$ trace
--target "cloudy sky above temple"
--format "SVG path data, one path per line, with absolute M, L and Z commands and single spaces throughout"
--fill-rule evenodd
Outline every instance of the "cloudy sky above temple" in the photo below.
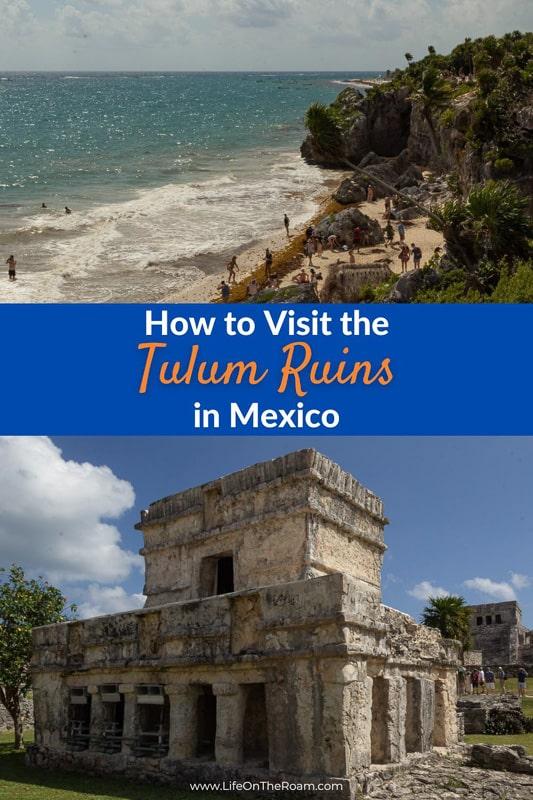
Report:
M 143 563 L 138 553 L 143 537 L 133 528 L 141 509 L 157 499 L 253 464 L 304 447 L 315 447 L 340 464 L 383 499 L 390 524 L 384 532 L 388 546 L 383 571 L 383 602 L 418 617 L 429 595 L 462 594 L 470 604 L 515 599 L 519 600 L 526 624 L 533 628 L 533 496 L 531 489 L 533 438 L 306 438 L 233 437 L 229 448 L 226 438 L 25 438 L 0 438 L 0 567 L 20 562 L 30 574 L 41 574 L 62 587 L 70 600 L 78 603 L 82 617 L 125 610 L 143 605 Z
M 331 70 L 383 69 L 401 64 L 406 49 L 418 56 L 424 54 L 429 43 L 444 52 L 463 38 L 527 28 L 531 21 L 531 0 L 334 0 L 69 0 L 0 0 L 0 70 L 292 70 L 296 69 Z

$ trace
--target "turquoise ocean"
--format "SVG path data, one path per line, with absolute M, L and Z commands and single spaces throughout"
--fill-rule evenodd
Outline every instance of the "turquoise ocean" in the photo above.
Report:
M 303 162 L 298 150 L 305 133 L 302 117 L 313 101 L 331 102 L 346 78 L 372 77 L 373 73 L 337 73 L 0 73 L 0 256 L 3 262 L 13 252 L 19 265 L 16 285 L 0 281 L 0 302 L 155 301 L 217 268 L 228 252 L 253 243 L 279 228 L 285 211 L 295 223 L 304 221 L 317 208 L 314 200 L 330 175 Z M 65 205 L 72 209 L 72 215 L 64 215 Z

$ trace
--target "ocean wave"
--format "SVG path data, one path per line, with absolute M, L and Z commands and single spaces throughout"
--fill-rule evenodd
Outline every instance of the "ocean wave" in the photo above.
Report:
M 314 198 L 325 177 L 319 169 L 306 164 L 293 153 L 271 153 L 246 163 L 237 174 L 230 173 L 191 183 L 168 183 L 159 187 L 139 191 L 135 197 L 124 202 L 104 204 L 68 215 L 52 212 L 24 218 L 24 225 L 15 232 L 14 241 L 30 243 L 45 269 L 30 276 L 24 274 L 24 265 L 20 264 L 20 283 L 10 296 L 32 300 L 154 301 L 179 288 L 182 281 L 189 281 L 204 274 L 193 262 L 197 258 L 216 265 L 216 255 L 255 241 L 272 231 L 282 228 L 283 215 L 286 211 L 294 223 L 307 219 L 316 207 Z

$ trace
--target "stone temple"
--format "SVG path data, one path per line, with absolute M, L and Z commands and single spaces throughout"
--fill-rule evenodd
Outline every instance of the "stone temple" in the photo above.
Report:
M 371 772 L 404 762 L 410 755 L 457 743 L 456 682 L 459 645 L 382 603 L 380 585 L 386 521 L 381 500 L 329 459 L 313 450 L 303 450 L 246 469 L 155 502 L 142 515 L 137 527 L 143 533 L 147 599 L 145 609 L 35 629 L 33 671 L 36 740 L 29 750 L 30 764 L 125 775 L 186 786 L 194 780 L 289 780 L 317 787 L 334 778 L 338 797 L 353 798 Z
M 472 649 L 481 652 L 481 664 L 495 668 L 502 666 L 508 674 L 514 674 L 519 666 L 523 664 L 531 668 L 533 664 L 533 632 L 525 627 L 522 622 L 521 610 L 516 600 L 503 602 L 489 603 L 469 606 L 470 614 L 470 637 Z

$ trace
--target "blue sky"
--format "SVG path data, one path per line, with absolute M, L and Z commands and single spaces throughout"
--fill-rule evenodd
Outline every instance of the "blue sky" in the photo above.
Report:
M 299 69 L 326 70 L 381 69 L 401 64 L 406 49 L 420 56 L 430 43 L 444 52 L 467 35 L 473 37 L 527 27 L 531 22 L 531 0 L 405 0 L 226 0 L 0 0 L 0 70 L 106 70 Z
M 133 529 L 141 510 L 154 500 L 246 466 L 303 447 L 315 447 L 340 464 L 381 497 L 390 523 L 385 532 L 388 548 L 383 573 L 383 602 L 418 616 L 428 591 L 461 594 L 471 603 L 518 598 L 527 624 L 533 628 L 533 438 L 311 438 L 307 437 L 161 438 L 20 438 L 0 440 L 0 550 L 3 564 L 13 560 L 23 562 L 29 570 L 44 572 L 63 586 L 71 598 L 81 603 L 84 615 L 125 609 L 142 603 L 142 561 L 135 555 L 142 543 L 141 534 Z

